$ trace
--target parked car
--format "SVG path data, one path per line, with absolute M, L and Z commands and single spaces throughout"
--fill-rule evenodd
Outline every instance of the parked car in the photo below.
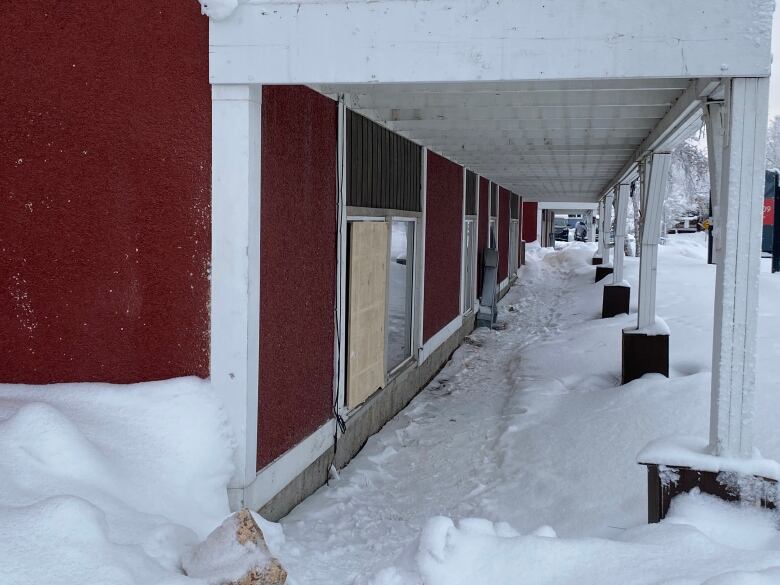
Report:
M 575 241 L 585 242 L 588 237 L 588 230 L 586 225 L 584 221 L 579 220 L 576 224 L 574 230 L 575 230 L 574 237 Z
M 569 236 L 570 227 L 567 218 L 560 218 L 556 217 L 554 224 L 554 239 L 557 241 L 562 241 L 566 242 L 570 241 Z

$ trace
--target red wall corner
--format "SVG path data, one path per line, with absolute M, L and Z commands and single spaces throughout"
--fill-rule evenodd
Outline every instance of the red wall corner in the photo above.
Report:
M 127 383 L 209 373 L 209 276 L 211 225 L 211 103 L 208 76 L 208 22 L 192 0 L 150 3 L 121 0 L 108 3 L 30 1 L 3 5 L 5 66 L 0 67 L 0 135 L 0 383 L 96 382 Z
M 463 167 L 428 150 L 427 167 L 425 266 L 423 329 L 423 337 L 426 342 L 459 315 L 463 197 Z
M 337 103 L 304 86 L 264 86 L 262 103 L 262 147 L 260 338 L 260 362 L 257 465 L 259 470 L 297 444 L 329 419 L 333 397 L 334 322 L 336 281 L 337 149 Z
M 536 241 L 538 239 L 537 228 L 537 214 L 538 202 L 523 202 L 522 207 L 522 239 L 528 243 Z

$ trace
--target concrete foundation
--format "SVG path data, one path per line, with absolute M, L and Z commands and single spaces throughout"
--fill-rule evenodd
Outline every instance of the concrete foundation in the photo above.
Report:
M 705 472 L 684 467 L 664 466 L 664 478 L 662 478 L 658 464 L 646 464 L 648 469 L 648 523 L 658 523 L 667 515 L 672 498 L 697 488 L 703 492 L 720 498 L 727 501 L 746 501 L 758 507 L 775 509 L 774 497 L 777 492 L 777 481 L 757 476 L 742 476 L 727 472 Z M 677 479 L 674 481 L 668 481 L 670 476 Z
M 605 277 L 613 273 L 613 267 L 600 265 L 596 267 L 595 283 L 599 281 Z
M 463 340 L 474 328 L 474 315 L 464 318 L 463 326 L 430 355 L 426 361 L 419 365 L 412 364 L 391 381 L 385 388 L 378 392 L 348 418 L 345 433 L 339 437 L 336 450 L 330 449 L 318 458 L 264 506 L 259 511 L 264 518 L 276 521 L 288 514 L 292 509 L 327 482 L 329 468 L 332 463 L 338 469 L 342 468 L 362 449 L 369 437 L 377 432 L 418 394 L 449 360 L 452 354 L 461 344 Z
M 669 373 L 669 335 L 665 334 L 659 335 L 649 335 L 642 333 L 638 333 L 633 329 L 625 329 L 622 335 L 622 383 L 625 384 L 639 378 L 648 373 L 659 373 L 668 377 Z
M 630 287 L 622 285 L 605 285 L 603 293 L 602 318 L 610 318 L 617 315 L 629 313 L 630 295 Z

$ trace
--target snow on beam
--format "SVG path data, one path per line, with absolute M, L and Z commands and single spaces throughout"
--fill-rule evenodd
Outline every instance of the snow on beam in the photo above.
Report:
M 601 0 L 524 2 L 520 11 L 516 1 L 475 2 L 468 0 L 385 0 L 359 1 L 324 1 L 255 1 L 240 4 L 222 21 L 210 21 L 210 79 L 212 83 L 298 83 L 435 82 L 568 79 L 769 76 L 771 23 L 774 4 L 773 0 L 751 0 L 748 7 L 732 0 L 660 0 L 649 4 L 644 0 L 605 2 Z

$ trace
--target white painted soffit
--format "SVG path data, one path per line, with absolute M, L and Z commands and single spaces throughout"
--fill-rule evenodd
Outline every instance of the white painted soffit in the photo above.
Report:
M 512 190 L 529 200 L 548 201 L 596 202 L 612 182 L 633 163 L 642 145 L 661 132 L 665 138 L 677 127 L 665 119 L 671 114 L 688 117 L 698 105 L 701 94 L 712 90 L 713 83 L 686 79 L 641 79 L 637 80 L 589 80 L 422 84 L 338 84 L 314 85 L 315 89 L 333 97 L 344 94 L 348 107 Z

